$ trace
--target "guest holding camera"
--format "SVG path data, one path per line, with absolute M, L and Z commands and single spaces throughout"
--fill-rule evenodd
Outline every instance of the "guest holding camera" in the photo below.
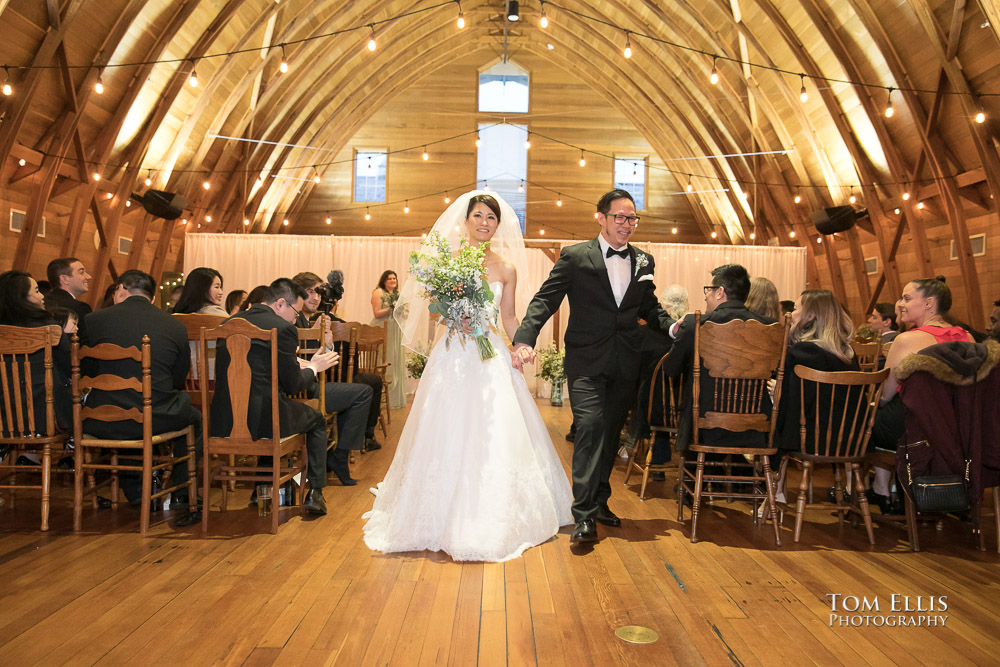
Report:
M 406 402 L 405 381 L 405 364 L 401 331 L 393 316 L 393 312 L 399 296 L 399 286 L 396 272 L 387 269 L 380 277 L 377 287 L 372 293 L 371 302 L 374 318 L 372 325 L 387 328 L 387 341 L 384 360 L 389 364 L 387 371 L 387 378 L 389 382 L 389 404 L 392 409 L 404 408 Z

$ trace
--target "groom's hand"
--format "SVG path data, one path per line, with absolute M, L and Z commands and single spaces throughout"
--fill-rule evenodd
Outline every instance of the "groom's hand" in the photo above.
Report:
M 516 344 L 515 345 L 512 352 L 512 356 L 520 361 L 521 366 L 534 363 L 535 355 L 534 350 L 532 347 L 522 343 Z M 519 368 L 516 364 L 514 368 Z

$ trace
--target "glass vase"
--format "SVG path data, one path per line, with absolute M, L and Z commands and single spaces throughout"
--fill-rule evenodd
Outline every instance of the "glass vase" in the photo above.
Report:
M 551 405 L 559 407 L 563 405 L 563 396 L 564 380 L 558 380 L 551 384 L 551 388 L 550 399 Z

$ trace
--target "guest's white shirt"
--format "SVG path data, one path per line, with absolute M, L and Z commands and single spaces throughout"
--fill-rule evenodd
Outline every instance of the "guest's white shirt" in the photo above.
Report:
M 616 304 L 620 306 L 630 282 L 632 265 L 630 257 L 623 258 L 617 255 L 607 256 L 607 251 L 611 247 L 602 234 L 598 238 L 601 250 L 601 254 L 604 259 Z M 612 248 L 617 251 L 628 247 L 628 243 L 622 248 Z

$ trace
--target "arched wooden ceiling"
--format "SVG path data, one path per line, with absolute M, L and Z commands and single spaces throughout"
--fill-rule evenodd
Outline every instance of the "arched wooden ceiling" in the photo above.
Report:
M 539 27 L 541 5 L 522 1 L 520 22 L 508 25 L 510 46 L 572 72 L 622 113 L 668 165 L 677 165 L 677 184 L 727 191 L 687 196 L 691 219 L 705 235 L 718 229 L 728 242 L 745 242 L 755 230 L 787 242 L 791 231 L 810 251 L 810 274 L 817 274 L 816 256 L 827 256 L 832 287 L 843 293 L 842 269 L 834 251 L 808 240 L 808 211 L 846 203 L 852 191 L 868 214 L 883 271 L 876 284 L 859 286 L 864 300 L 873 300 L 883 287 L 897 294 L 901 283 L 894 258 L 904 231 L 912 235 L 919 272 L 930 274 L 934 268 L 922 227 L 946 223 L 958 245 L 963 295 L 971 305 L 984 301 L 964 225 L 968 215 L 995 211 L 1000 178 L 995 112 L 1000 88 L 999 12 L 990 0 L 624 0 L 614 3 L 572 0 L 543 4 L 551 25 Z M 373 113 L 418 79 L 477 49 L 489 60 L 501 46 L 503 0 L 468 0 L 460 5 L 469 27 L 457 28 L 458 3 L 431 0 L 315 1 L 306 0 L 150 1 L 139 0 L 0 1 L 0 22 L 8 36 L 0 50 L 16 94 L 0 99 L 0 154 L 8 187 L 29 184 L 28 231 L 54 202 L 70 206 L 62 249 L 74 249 L 86 219 L 93 218 L 103 239 L 113 239 L 126 213 L 136 218 L 134 235 L 143 238 L 152 219 L 125 206 L 129 193 L 143 190 L 148 175 L 154 188 L 182 192 L 209 231 L 239 231 L 247 217 L 252 232 L 283 232 L 281 220 L 309 210 L 320 155 L 335 156 Z M 28 266 L 35 235 L 20 235 L 14 266 Z M 153 268 L 162 269 L 173 226 L 165 224 Z M 863 238 L 854 230 L 846 236 L 858 271 Z M 103 268 L 113 257 L 104 242 L 95 265 Z M 718 56 L 719 85 L 708 84 L 714 58 Z M 887 88 L 891 88 L 895 117 L 886 120 Z M 379 45 L 373 53 L 364 47 L 372 30 Z M 634 56 L 622 57 L 627 29 Z M 283 54 L 292 67 L 284 74 L 277 70 Z M 973 120 L 980 108 L 988 115 L 985 124 Z M 194 68 L 200 85 L 187 85 Z M 809 100 L 798 100 L 803 80 Z M 99 77 L 106 93 L 93 92 Z M 109 63 L 147 64 L 103 68 Z

